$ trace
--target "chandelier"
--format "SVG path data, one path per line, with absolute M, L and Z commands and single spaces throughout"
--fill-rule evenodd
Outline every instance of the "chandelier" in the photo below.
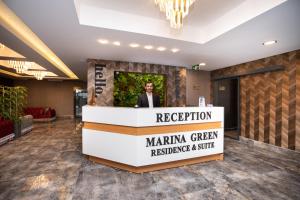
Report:
M 16 70 L 17 73 L 23 73 L 27 71 L 31 66 L 31 62 L 26 61 L 10 60 L 8 62 L 11 67 Z
M 170 20 L 170 26 L 173 28 L 179 29 L 180 28 L 183 26 L 183 18 L 188 15 L 189 11 L 189 7 L 197 0 L 154 0 L 156 5 L 158 5 L 160 9 L 160 11 L 165 12 L 166 16 L 167 19 Z
M 34 72 L 33 73 L 34 77 L 38 80 L 44 80 L 42 79 L 46 76 L 47 72 L 43 71 L 36 71 Z

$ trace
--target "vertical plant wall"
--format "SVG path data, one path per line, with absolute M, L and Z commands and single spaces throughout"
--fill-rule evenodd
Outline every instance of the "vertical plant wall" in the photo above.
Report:
M 15 122 L 19 122 L 19 118 L 23 113 L 23 109 L 27 102 L 27 88 L 25 87 L 18 86 L 14 87 L 0 86 L 0 114 L 3 118 L 11 120 Z
M 165 86 L 166 80 L 164 75 L 153 74 L 147 73 L 122 72 L 121 72 L 114 72 L 114 89 L 113 93 L 114 101 L 114 106 L 127 107 L 134 107 L 137 103 L 138 96 L 144 92 L 144 87 L 147 82 L 150 81 L 154 84 L 154 92 L 160 96 L 160 103 L 163 107 L 165 104 Z

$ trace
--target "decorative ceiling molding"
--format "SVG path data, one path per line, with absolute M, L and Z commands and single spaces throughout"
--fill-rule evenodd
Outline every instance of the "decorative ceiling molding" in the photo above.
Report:
M 22 59 L 26 58 L 22 55 L 13 50 L 1 43 L 0 44 L 3 47 L 1 48 L 0 49 L 0 58 L 3 57 L 12 59 L 10 58 L 17 58 Z
M 78 79 L 78 77 L 56 56 L 54 52 L 53 52 L 48 48 L 46 44 L 44 44 L 34 32 L 12 11 L 3 3 L 5 2 L 0 1 L 0 24 L 35 51 L 42 56 L 52 64 L 67 75 L 69 78 L 74 79 Z
M 1 70 L 0 74 L 4 74 L 19 78 L 34 78 L 35 72 L 44 72 L 45 77 L 49 78 L 50 77 L 57 77 L 59 76 L 54 73 L 46 70 L 45 68 L 34 62 L 28 61 L 27 58 L 1 43 L 0 54 L 0 66 L 4 66 L 3 67 L 14 71 L 6 71 L 5 69 L 1 69 Z M 14 68 L 11 64 L 10 62 L 29 62 L 28 69 L 22 72 L 15 73 Z
M 84 25 L 117 30 L 137 33 L 161 37 L 186 41 L 196 43 L 204 44 L 225 33 L 254 18 L 263 13 L 283 3 L 288 0 L 246 0 L 236 7 L 234 7 L 225 14 L 218 18 L 214 19 L 214 21 L 202 27 L 188 25 L 184 25 L 184 28 L 179 30 L 172 30 L 169 26 L 168 22 L 163 18 L 150 18 L 152 17 L 138 15 L 134 13 L 124 12 L 117 10 L 103 8 L 93 3 L 93 0 L 74 0 L 77 16 L 80 24 Z M 193 12 L 197 12 L 197 10 L 193 10 Z
M 1 69 L 0 70 L 0 74 L 4 74 L 10 76 L 21 78 L 25 76 L 20 75 L 16 73 L 11 72 Z

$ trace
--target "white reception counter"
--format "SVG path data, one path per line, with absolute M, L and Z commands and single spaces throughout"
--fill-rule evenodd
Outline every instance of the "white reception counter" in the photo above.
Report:
M 173 107 L 155 108 L 151 109 L 147 108 L 132 108 L 110 107 L 83 106 L 83 119 L 84 125 L 82 131 L 82 146 L 83 154 L 88 155 L 89 159 L 96 162 L 138 173 L 174 167 L 212 160 L 223 160 L 224 130 L 224 111 L 223 107 Z

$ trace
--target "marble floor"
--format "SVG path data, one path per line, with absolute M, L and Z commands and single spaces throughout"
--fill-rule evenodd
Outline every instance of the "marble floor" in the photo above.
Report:
M 177 168 L 141 174 L 135 174 L 92 163 L 81 154 L 81 134 L 79 124 L 72 120 L 59 120 L 53 123 L 43 124 L 35 124 L 34 130 L 28 134 L 16 140 L 10 142 L 0 147 L 0 199 L 6 200 L 15 199 L 26 199 L 30 200 L 39 199 L 116 199 L 152 199 L 194 199 L 273 199 L 300 199 L 300 154 L 287 151 L 271 151 L 267 149 L 230 139 L 225 139 L 225 161 L 215 161 Z

